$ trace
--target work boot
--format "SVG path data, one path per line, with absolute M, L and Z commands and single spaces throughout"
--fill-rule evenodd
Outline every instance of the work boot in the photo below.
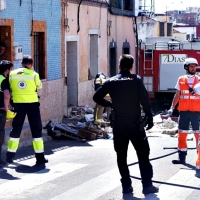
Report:
M 142 193 L 146 195 L 152 193 L 157 193 L 159 190 L 159 188 L 152 185 L 151 186 L 143 188 Z
M 186 163 L 186 159 L 187 151 L 180 151 L 179 149 L 178 153 L 179 155 L 179 159 L 177 160 L 172 160 L 172 163 L 175 164 L 185 164 Z
M 129 176 L 128 178 L 124 179 L 124 178 L 120 180 L 122 184 L 122 193 L 129 193 L 133 192 L 133 187 L 131 186 L 132 182 Z
M 44 156 L 44 153 L 35 153 L 36 161 L 36 165 L 38 165 L 48 163 L 48 158 L 47 160 Z
M 7 152 L 6 155 L 6 162 L 9 164 L 13 163 L 13 159 L 14 159 L 16 153 L 11 152 Z
M 196 173 L 195 176 L 199 178 L 200 178 L 200 169 L 196 169 Z
M 94 124 L 101 125 L 99 126 L 103 125 L 101 126 L 109 125 L 111 123 L 109 122 L 108 122 L 103 119 L 96 119 L 94 122 Z
M 122 192 L 123 193 L 132 193 L 133 191 L 133 187 L 131 185 L 128 187 L 123 187 Z

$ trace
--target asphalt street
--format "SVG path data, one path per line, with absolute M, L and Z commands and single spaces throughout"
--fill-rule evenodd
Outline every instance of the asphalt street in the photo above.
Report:
M 128 156 L 128 162 L 134 190 L 133 194 L 122 195 L 119 175 L 116 163 L 116 155 L 113 149 L 113 140 L 101 139 L 95 140 L 84 143 L 74 140 L 49 141 L 45 143 L 45 153 L 50 162 L 44 166 L 35 166 L 35 160 L 32 147 L 25 147 L 18 150 L 15 162 L 0 170 L 0 200 L 10 199 L 19 200 L 109 200 L 134 200 L 138 199 L 159 200 L 199 200 L 200 192 L 200 179 L 195 177 L 195 170 L 196 150 L 188 150 L 187 165 L 172 165 L 171 160 L 177 158 L 177 149 L 162 149 L 165 147 L 176 147 L 177 142 L 177 138 L 173 138 L 168 135 L 157 133 L 148 134 L 148 138 L 151 149 L 150 159 L 153 166 L 154 174 L 153 180 L 155 185 L 159 186 L 160 190 L 158 194 L 151 194 L 144 196 L 142 193 L 142 188 L 140 179 L 140 175 L 135 152 L 131 144 L 129 145 Z M 188 147 L 194 147 L 194 141 L 188 141 Z

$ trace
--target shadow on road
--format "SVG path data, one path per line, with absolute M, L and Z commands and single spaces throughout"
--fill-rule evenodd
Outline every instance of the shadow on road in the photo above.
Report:
M 144 198 L 140 198 L 134 197 L 134 192 L 133 194 L 129 193 L 130 194 L 123 194 L 122 200 L 145 200 L 149 199 L 149 196 L 150 195 L 146 195 Z M 151 194 L 151 198 L 150 199 L 153 200 L 160 200 L 160 198 L 158 198 L 156 194 Z
M 8 173 L 6 169 L 2 169 L 0 175 L 0 179 L 13 180 L 19 180 L 20 178 L 12 176 L 12 175 Z
M 15 168 L 15 171 L 19 173 L 34 173 L 38 174 L 36 173 L 41 174 L 47 173 L 51 170 L 50 169 L 46 169 L 46 168 L 45 164 L 40 165 L 36 165 L 30 166 L 21 164 Z

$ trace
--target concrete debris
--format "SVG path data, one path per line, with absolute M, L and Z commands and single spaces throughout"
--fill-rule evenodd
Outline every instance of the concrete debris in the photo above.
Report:
M 154 127 L 148 131 L 146 132 L 152 134 L 154 133 L 159 134 L 166 134 L 172 137 L 177 137 L 178 129 L 178 123 L 171 119 L 172 118 L 168 116 L 165 118 L 159 114 L 155 116 L 154 117 Z
M 113 135 L 112 130 L 109 123 L 95 123 L 94 120 L 94 109 L 86 105 L 87 106 L 73 107 L 69 116 L 64 116 L 62 122 L 73 128 L 80 130 L 82 130 L 81 135 L 88 139 L 113 139 Z M 171 137 L 177 137 L 178 129 L 178 117 L 171 117 L 167 115 L 162 115 L 162 117 L 159 113 L 158 115 L 154 116 L 154 127 L 146 132 L 148 133 L 146 134 L 163 134 L 168 135 Z M 190 134 L 188 134 L 187 140 L 193 140 L 193 138 L 189 137 Z M 106 113 L 103 113 L 103 118 L 107 117 Z M 189 133 L 192 133 L 190 129 Z
M 94 114 L 86 114 L 84 115 L 86 122 L 90 122 L 94 121 Z
M 62 122 L 71 127 L 79 130 L 78 134 L 86 139 L 92 140 L 97 139 L 111 139 L 113 138 L 112 129 L 110 126 L 109 122 L 102 120 L 102 122 L 100 123 L 94 122 L 94 109 L 90 107 L 87 105 L 83 106 L 77 107 L 72 107 L 69 116 L 64 116 Z M 103 118 L 108 116 L 104 113 Z
M 163 127 L 171 129 L 176 127 L 177 129 L 178 125 L 176 122 L 172 121 L 172 120 L 169 116 L 168 119 L 164 119 L 163 122 Z

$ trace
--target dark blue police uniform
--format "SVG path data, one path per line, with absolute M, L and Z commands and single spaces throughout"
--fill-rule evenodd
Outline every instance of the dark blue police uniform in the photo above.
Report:
M 141 115 L 141 104 L 144 111 L 147 116 L 152 119 L 152 112 L 150 103 L 148 93 L 141 79 L 138 75 L 132 74 L 128 71 L 122 71 L 117 75 L 110 78 L 94 93 L 93 99 L 96 103 L 101 105 L 105 107 L 111 107 L 113 111 L 114 115 L 112 122 L 113 131 L 114 139 L 114 148 L 116 152 L 117 156 L 117 162 L 121 178 L 122 187 L 125 188 L 129 187 L 131 185 L 131 181 L 129 171 L 127 164 L 127 153 L 129 141 L 133 144 L 137 154 L 142 181 L 143 189 L 152 186 L 152 182 L 153 172 L 149 159 L 150 150 L 148 140 L 144 129 L 140 130 L 138 121 L 139 122 Z M 112 102 L 103 98 L 109 93 L 111 98 Z

